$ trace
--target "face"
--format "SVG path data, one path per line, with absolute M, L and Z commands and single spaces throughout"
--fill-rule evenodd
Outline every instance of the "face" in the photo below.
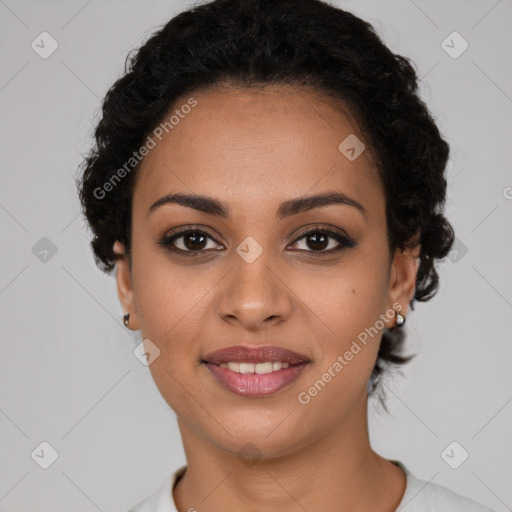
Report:
M 402 252 L 391 256 L 387 245 L 384 192 L 365 150 L 357 158 L 338 147 L 351 134 L 364 141 L 359 128 L 344 114 L 304 89 L 268 88 L 257 92 L 225 90 L 192 95 L 197 103 L 146 156 L 137 176 L 132 205 L 131 270 L 127 258 L 117 263 L 117 289 L 125 312 L 130 312 L 130 329 L 139 329 L 149 352 L 156 346 L 161 354 L 148 366 L 162 395 L 176 413 L 181 427 L 231 454 L 250 440 L 266 458 L 302 448 L 357 415 L 365 414 L 367 383 L 376 360 L 383 328 L 395 325 L 393 304 L 401 303 L 403 315 L 413 294 L 418 258 Z M 308 361 L 280 390 L 263 396 L 249 396 L 233 392 L 220 383 L 204 361 L 209 353 L 232 345 L 277 346 L 305 355 Z M 221 203 L 204 211 L 173 202 L 153 203 L 169 194 L 200 195 Z M 308 197 L 338 194 L 338 201 L 304 202 Z M 178 233 L 184 228 L 191 228 L 192 233 Z M 116 251 L 124 250 L 117 242 Z

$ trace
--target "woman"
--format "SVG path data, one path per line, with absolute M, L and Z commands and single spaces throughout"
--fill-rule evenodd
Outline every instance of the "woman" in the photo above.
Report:
M 177 416 L 188 465 L 175 470 L 163 488 L 131 510 L 138 512 L 254 510 L 449 511 L 482 511 L 488 509 L 441 486 L 416 479 L 401 461 L 387 460 L 372 450 L 368 437 L 367 402 L 369 394 L 381 392 L 382 374 L 410 360 L 402 354 L 405 321 L 414 302 L 430 300 L 439 286 L 435 262 L 448 254 L 455 235 L 443 212 L 446 189 L 445 168 L 450 150 L 417 92 L 417 76 L 409 61 L 386 48 L 369 24 L 351 14 L 317 0 L 217 0 L 180 13 L 144 44 L 132 59 L 127 73 L 108 91 L 96 133 L 96 146 L 84 162 L 80 190 L 84 211 L 94 234 L 92 245 L 98 266 L 108 273 L 116 268 L 117 288 L 127 329 L 142 331 L 143 356 L 162 395 Z

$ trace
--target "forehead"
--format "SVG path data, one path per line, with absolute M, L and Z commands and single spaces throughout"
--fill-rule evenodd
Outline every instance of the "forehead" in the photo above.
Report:
M 147 210 L 154 201 L 166 194 L 180 192 L 215 196 L 233 205 L 233 211 L 281 202 L 288 197 L 296 197 L 326 190 L 339 190 L 371 208 L 372 203 L 378 205 L 382 195 L 376 172 L 365 150 L 356 159 L 347 158 L 345 142 L 364 141 L 361 131 L 352 116 L 345 114 L 326 99 L 305 89 L 273 86 L 255 90 L 224 89 L 193 94 L 177 100 L 167 118 L 174 114 L 172 127 L 167 126 L 159 140 L 153 136 L 156 145 L 145 157 L 140 167 L 134 194 L 134 210 Z M 195 103 L 195 106 L 181 110 L 181 106 Z

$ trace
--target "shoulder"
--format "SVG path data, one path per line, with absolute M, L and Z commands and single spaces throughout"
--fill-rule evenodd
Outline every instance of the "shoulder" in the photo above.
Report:
M 395 512 L 432 512 L 436 511 L 449 512 L 493 512 L 491 509 L 467 497 L 461 495 L 439 484 L 418 479 L 401 463 L 398 463 L 407 476 L 407 484 L 405 493 Z
M 177 512 L 174 501 L 172 491 L 177 480 L 183 475 L 187 467 L 186 465 L 175 470 L 154 493 L 126 512 Z

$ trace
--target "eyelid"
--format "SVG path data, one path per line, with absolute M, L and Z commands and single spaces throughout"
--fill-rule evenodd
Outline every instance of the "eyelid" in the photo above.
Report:
M 346 231 L 341 228 L 334 226 L 330 224 L 320 224 L 316 223 L 316 224 L 309 225 L 301 229 L 298 234 L 295 235 L 295 241 L 309 234 L 309 233 L 319 231 L 325 233 L 332 233 L 350 240 L 351 238 Z

